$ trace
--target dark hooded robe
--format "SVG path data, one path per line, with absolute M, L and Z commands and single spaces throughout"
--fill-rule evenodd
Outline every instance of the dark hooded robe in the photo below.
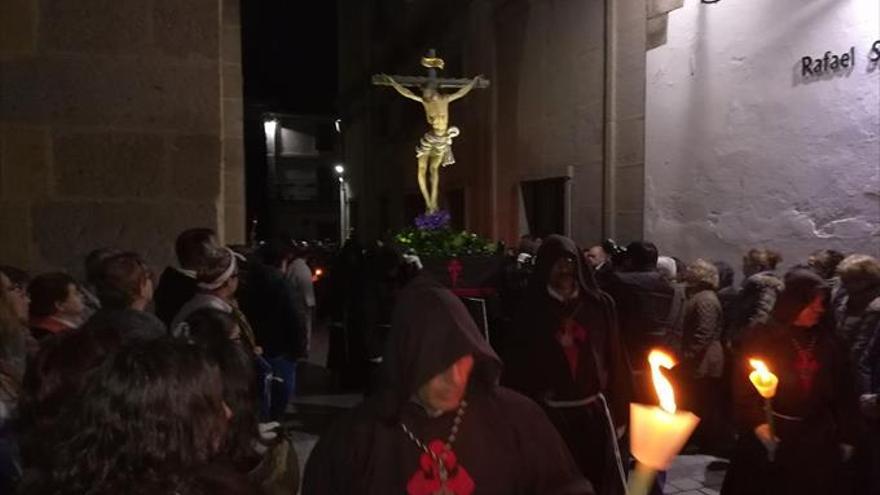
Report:
M 608 494 L 623 493 L 624 489 L 615 431 L 627 424 L 628 406 L 632 391 L 632 379 L 618 333 L 613 303 L 608 295 L 599 290 L 589 269 L 585 268 L 574 241 L 560 236 L 550 236 L 543 243 L 537 254 L 536 264 L 517 318 L 516 341 L 508 355 L 504 383 L 524 393 L 542 405 L 568 446 L 581 470 L 595 486 L 597 493 Z M 578 294 L 573 300 L 563 302 L 551 295 L 548 286 L 553 265 L 561 258 L 570 258 L 575 264 Z
M 541 409 L 529 399 L 496 384 L 502 363 L 483 339 L 465 307 L 450 291 L 420 275 L 402 291 L 392 318 L 392 327 L 383 365 L 387 380 L 379 392 L 345 415 L 319 441 L 307 463 L 303 489 L 303 495 L 323 495 L 346 494 L 369 495 L 451 493 L 457 495 L 593 494 L 591 486 L 579 473 L 561 439 Z M 450 452 L 444 452 L 438 443 L 447 441 L 458 413 L 454 411 L 432 418 L 413 399 L 419 387 L 466 355 L 474 356 L 474 364 L 465 398 L 467 404 Z M 448 466 L 448 492 L 439 492 L 438 464 L 402 429 L 404 424 L 419 441 L 443 458 Z
M 840 444 L 855 445 L 858 423 L 857 401 L 854 382 L 847 353 L 836 340 L 829 322 L 826 299 L 826 317 L 810 329 L 792 325 L 798 315 L 816 296 L 827 292 L 820 277 L 805 270 L 795 270 L 785 277 L 785 290 L 780 294 L 770 320 L 749 330 L 743 338 L 743 359 L 734 364 L 733 386 L 735 405 L 734 415 L 740 430 L 740 438 L 722 490 L 723 495 L 754 495 L 791 493 L 800 495 L 845 493 Z M 772 402 L 776 435 L 780 440 L 773 463 L 769 461 L 767 452 L 754 433 L 756 427 L 767 422 L 763 401 L 749 380 L 749 358 L 760 358 L 779 379 L 777 393 Z

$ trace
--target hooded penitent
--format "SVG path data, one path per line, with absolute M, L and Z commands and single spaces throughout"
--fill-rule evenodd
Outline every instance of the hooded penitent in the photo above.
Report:
M 381 390 L 341 419 L 319 442 L 307 464 L 303 494 L 380 494 L 403 493 L 414 495 L 440 493 L 442 482 L 435 456 L 444 460 L 447 476 L 445 488 L 455 495 L 488 494 L 568 494 L 593 493 L 588 483 L 580 477 L 562 441 L 539 407 L 524 397 L 496 385 L 502 363 L 483 339 L 463 304 L 451 292 L 420 275 L 402 291 L 392 318 L 392 329 L 383 363 L 386 379 Z M 463 407 L 432 418 L 413 398 L 419 388 L 465 355 L 474 356 L 474 365 Z
M 785 278 L 785 288 L 780 294 L 769 322 L 749 329 L 743 339 L 741 358 L 734 366 L 735 417 L 741 430 L 740 441 L 721 493 L 730 495 L 783 493 L 814 494 L 840 493 L 842 485 L 839 444 L 854 444 L 859 426 L 855 388 L 851 365 L 846 352 L 835 339 L 828 318 L 822 318 L 812 327 L 795 326 L 798 315 L 818 296 L 826 296 L 825 281 L 813 272 L 801 269 L 790 272 Z M 776 435 L 781 439 L 774 463 L 768 463 L 766 452 L 753 433 L 756 427 L 767 422 L 763 402 L 748 379 L 750 358 L 762 359 L 780 381 L 773 403 Z
M 450 291 L 426 278 L 417 278 L 401 295 L 392 316 L 392 329 L 384 359 L 383 374 L 388 386 L 380 393 L 386 414 L 392 417 L 401 405 L 408 402 L 420 386 L 444 371 L 460 358 L 469 354 L 473 356 L 475 361 L 469 385 L 489 392 L 497 386 L 501 370 L 501 361 L 482 336 L 472 318 L 460 300 Z
M 556 427 L 566 441 L 583 473 L 591 479 L 599 493 L 620 493 L 624 489 L 613 447 L 612 428 L 603 401 L 607 400 L 614 425 L 625 426 L 632 389 L 631 375 L 625 359 L 617 328 L 613 302 L 597 288 L 591 269 L 585 267 L 574 241 L 561 236 L 549 236 L 543 243 L 537 254 L 536 264 L 518 315 L 515 341 L 505 359 L 509 359 L 503 381 L 542 404 Z M 562 258 L 573 264 L 578 294 L 565 301 L 550 285 L 553 267 Z

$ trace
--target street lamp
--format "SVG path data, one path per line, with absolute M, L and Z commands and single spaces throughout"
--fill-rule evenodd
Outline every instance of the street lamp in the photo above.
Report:
M 267 139 L 274 139 L 275 134 L 278 122 L 276 119 L 272 118 L 264 121 L 264 129 Z
M 340 208 L 339 212 L 340 234 L 340 246 L 347 240 L 348 227 L 347 190 L 346 183 L 344 178 L 345 168 L 342 164 L 335 164 L 334 170 L 338 177 L 339 189 L 339 198 Z

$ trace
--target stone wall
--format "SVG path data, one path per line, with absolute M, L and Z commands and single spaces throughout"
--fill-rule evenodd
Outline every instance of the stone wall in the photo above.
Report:
M 868 61 L 870 46 L 880 37 L 880 8 L 876 0 L 821 0 L 806 2 L 799 0 L 741 0 L 705 5 L 689 0 L 681 10 L 670 12 L 667 44 L 648 52 L 646 237 L 656 241 L 661 250 L 688 259 L 703 256 L 736 263 L 749 247 L 764 246 L 780 249 L 788 265 L 804 260 L 811 250 L 831 248 L 880 254 L 880 67 Z M 823 57 L 827 50 L 839 55 L 855 46 L 855 67 L 818 77 L 802 77 L 802 56 Z
M 113 246 L 140 251 L 155 265 L 171 262 L 173 241 L 179 230 L 196 225 L 216 228 L 231 243 L 244 239 L 241 75 L 237 0 L 191 0 L 184 2 L 172 0 L 13 0 L 4 2 L 0 16 L 0 261 L 36 269 L 57 268 L 78 269 L 83 256 L 94 247 Z
M 600 239 L 602 230 L 605 58 L 604 1 L 567 0 L 550 2 L 511 2 L 496 13 L 495 25 L 497 68 L 496 72 L 497 122 L 495 145 L 497 149 L 497 200 L 499 216 L 504 223 L 499 226 L 500 237 L 513 243 L 525 230 L 520 211 L 520 181 L 572 176 L 569 204 L 572 214 L 569 233 L 576 241 L 584 243 Z

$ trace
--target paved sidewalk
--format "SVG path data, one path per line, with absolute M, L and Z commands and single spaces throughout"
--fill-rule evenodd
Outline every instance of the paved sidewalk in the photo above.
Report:
M 709 464 L 716 463 L 712 467 L 726 461 L 711 456 L 701 455 L 683 455 L 677 457 L 673 464 L 667 472 L 666 484 L 663 492 L 668 495 L 718 495 L 725 475 L 726 470 L 708 470 Z

